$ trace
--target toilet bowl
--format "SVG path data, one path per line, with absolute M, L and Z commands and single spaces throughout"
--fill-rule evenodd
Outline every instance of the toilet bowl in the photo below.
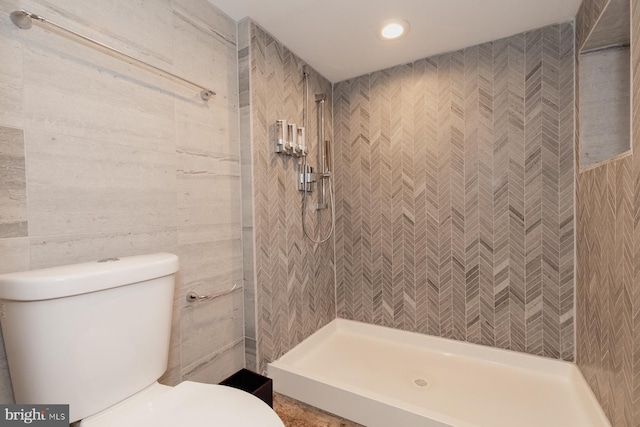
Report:
M 172 387 L 156 383 L 167 369 L 175 277 L 178 267 L 178 257 L 172 254 L 159 253 L 0 275 L 0 317 L 15 400 L 19 404 L 69 404 L 71 422 L 79 421 L 81 427 L 174 427 L 178 426 L 285 427 L 276 413 L 265 403 L 253 395 L 230 387 L 186 381 Z
M 155 383 L 139 393 L 108 409 L 81 421 L 78 427 L 168 427 L 185 426 L 274 427 L 283 427 L 283 423 L 267 404 L 249 393 L 226 386 L 205 384 L 195 382 L 185 381 L 174 387 L 169 387 Z

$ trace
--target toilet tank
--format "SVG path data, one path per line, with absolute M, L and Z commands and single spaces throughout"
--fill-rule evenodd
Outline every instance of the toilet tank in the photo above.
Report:
M 16 404 L 70 404 L 70 423 L 101 411 L 143 389 L 157 380 L 167 369 L 175 277 L 178 267 L 178 256 L 168 253 L 158 253 L 149 255 L 126 257 L 10 274 L 0 275 L 0 318 Z

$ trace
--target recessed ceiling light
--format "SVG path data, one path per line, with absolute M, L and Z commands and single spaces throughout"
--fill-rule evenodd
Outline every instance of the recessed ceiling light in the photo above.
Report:
M 396 40 L 405 36 L 409 32 L 410 26 L 408 22 L 404 20 L 400 19 L 393 19 L 384 22 L 379 28 L 377 32 L 378 37 L 383 40 Z

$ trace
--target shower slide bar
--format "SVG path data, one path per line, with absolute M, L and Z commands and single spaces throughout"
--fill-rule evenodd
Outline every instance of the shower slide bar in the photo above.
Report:
M 198 84 L 140 60 L 112 47 L 57 24 L 40 16 L 27 11 L 23 9 L 11 12 L 10 17 L 11 21 L 18 27 L 22 29 L 30 29 L 34 21 L 51 26 L 57 29 L 75 36 L 89 43 L 98 47 L 117 54 L 121 59 L 130 64 L 140 66 L 153 71 L 162 77 L 166 77 L 180 81 L 201 89 L 200 94 L 201 99 L 205 101 L 216 95 L 216 92 Z

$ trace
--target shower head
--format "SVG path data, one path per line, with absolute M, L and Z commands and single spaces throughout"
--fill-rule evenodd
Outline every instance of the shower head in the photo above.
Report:
M 44 21 L 44 18 L 34 14 L 28 12 L 24 10 L 16 10 L 11 13 L 10 16 L 11 21 L 18 27 L 22 29 L 30 29 L 33 24 L 33 19 Z

